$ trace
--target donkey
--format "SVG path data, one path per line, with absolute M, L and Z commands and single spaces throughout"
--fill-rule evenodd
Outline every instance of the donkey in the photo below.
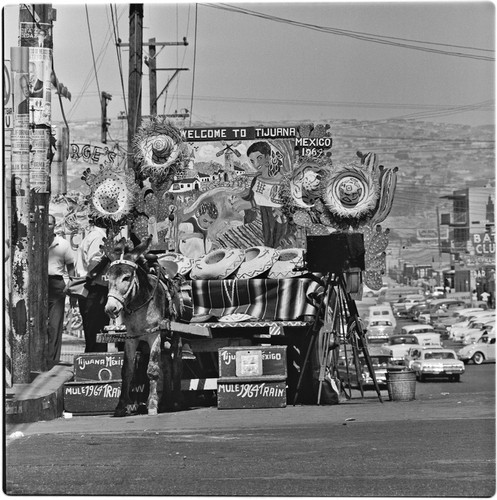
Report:
M 130 386 L 134 375 L 135 357 L 140 341 L 145 341 L 151 350 L 147 371 L 150 387 L 147 405 L 148 415 L 156 415 L 162 402 L 162 395 L 174 398 L 174 404 L 178 405 L 181 397 L 181 370 L 182 346 L 181 337 L 168 328 L 169 320 L 175 320 L 181 313 L 181 300 L 180 293 L 173 279 L 174 270 L 167 275 L 158 263 L 152 266 L 156 274 L 150 272 L 149 264 L 144 256 L 150 248 L 152 235 L 130 251 L 126 251 L 124 239 L 120 241 L 117 248 L 122 254 L 112 253 L 110 266 L 107 274 L 109 290 L 105 311 L 110 317 L 115 319 L 122 313 L 122 322 L 126 328 L 121 394 L 113 416 L 119 417 L 129 415 L 128 406 L 131 402 L 130 397 Z M 169 341 L 170 348 L 166 359 L 162 359 L 164 341 Z

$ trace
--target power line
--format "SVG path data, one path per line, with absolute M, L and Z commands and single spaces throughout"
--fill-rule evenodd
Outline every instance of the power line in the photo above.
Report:
M 438 49 L 414 45 L 412 43 L 419 43 L 427 45 L 435 45 L 456 48 L 462 48 L 475 51 L 495 52 L 493 50 L 470 47 L 463 47 L 455 45 L 445 44 L 400 38 L 346 30 L 305 23 L 270 15 L 265 14 L 236 6 L 232 6 L 225 4 L 201 4 L 209 7 L 261 18 L 272 21 L 336 35 L 351 37 L 359 40 L 388 45 L 398 47 L 450 56 L 488 61 L 494 61 L 495 57 L 458 52 L 454 52 Z M 397 41 L 410 42 L 410 43 L 400 43 Z
M 127 110 L 126 93 L 124 83 L 123 71 L 122 66 L 122 58 L 119 33 L 118 30 L 119 28 L 114 17 L 114 13 L 112 9 L 112 4 L 110 7 L 115 44 L 116 48 L 116 52 L 121 83 L 121 87 L 122 91 L 125 113 L 127 116 Z M 115 13 L 117 19 L 117 7 L 118 6 L 114 5 Z

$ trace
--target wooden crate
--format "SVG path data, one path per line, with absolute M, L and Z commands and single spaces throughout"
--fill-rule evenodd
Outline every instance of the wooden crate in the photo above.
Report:
M 111 380 L 107 381 L 91 381 L 69 382 L 64 385 L 64 411 L 75 414 L 88 414 L 86 415 L 113 413 L 117 405 L 119 399 L 121 388 L 121 380 Z
M 251 378 L 263 376 L 279 376 L 283 378 L 287 378 L 286 346 L 252 346 L 248 347 L 223 347 L 218 350 L 219 362 L 219 374 L 220 378 L 229 377 L 249 377 Z
M 75 414 L 95 415 L 113 413 L 118 403 L 121 390 L 121 380 L 110 380 L 108 381 L 91 381 L 67 382 L 64 386 L 64 411 Z M 136 411 L 139 405 L 146 404 L 149 391 L 149 387 L 148 383 L 138 383 L 134 382 L 131 386 L 130 393 L 132 403 L 128 406 L 131 411 Z
M 265 377 L 260 377 L 249 380 L 231 377 L 218 379 L 217 396 L 217 405 L 218 409 L 240 409 L 263 408 L 281 408 L 286 407 L 286 379 L 275 376 L 269 376 Z
M 102 381 L 117 380 L 121 379 L 121 372 L 124 356 L 123 352 L 115 353 L 85 353 L 74 356 L 74 381 Z

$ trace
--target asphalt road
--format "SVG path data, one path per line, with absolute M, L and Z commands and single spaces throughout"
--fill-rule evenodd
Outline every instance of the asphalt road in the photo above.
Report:
M 416 384 L 416 400 L 407 402 L 388 401 L 387 391 L 382 391 L 384 402 L 380 403 L 375 391 L 367 391 L 364 398 L 355 390 L 352 400 L 333 406 L 289 406 L 285 408 L 253 410 L 219 410 L 213 407 L 159 415 L 155 417 L 139 416 L 116 419 L 109 416 L 77 417 L 11 427 L 7 429 L 4 469 L 4 492 L 13 495 L 42 495 L 293 496 L 373 497 L 407 496 L 412 497 L 488 497 L 495 494 L 495 363 L 480 366 L 468 365 L 459 383 L 442 380 Z M 16 440 L 13 431 L 22 432 Z

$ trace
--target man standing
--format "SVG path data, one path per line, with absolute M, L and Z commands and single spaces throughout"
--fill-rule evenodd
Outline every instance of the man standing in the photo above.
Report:
M 80 311 L 82 318 L 85 337 L 85 352 L 107 352 L 107 343 L 96 343 L 96 336 L 109 324 L 110 320 L 109 316 L 105 312 L 105 305 L 107 300 L 108 290 L 108 285 L 105 279 L 105 273 L 108 266 L 108 260 L 101 248 L 104 242 L 106 235 L 106 231 L 103 226 L 98 220 L 91 220 L 89 230 L 79 247 L 80 256 L 84 271 L 87 277 L 87 282 L 86 287 L 88 291 L 87 297 L 79 297 L 78 300 Z
M 48 369 L 50 369 L 60 361 L 63 325 L 65 312 L 65 303 L 66 295 L 64 291 L 66 285 L 63 277 L 66 272 L 68 276 L 74 276 L 75 272 L 75 260 L 70 244 L 63 237 L 56 235 L 54 230 L 56 223 L 55 217 L 49 213 L 48 220 L 49 240 L 48 263 L 48 338 L 47 361 Z

